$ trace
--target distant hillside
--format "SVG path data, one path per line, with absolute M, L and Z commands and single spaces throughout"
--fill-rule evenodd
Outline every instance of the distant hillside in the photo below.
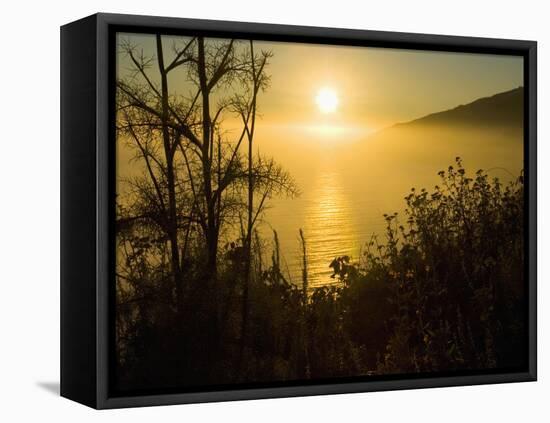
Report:
M 481 127 L 502 126 L 523 126 L 523 121 L 524 91 L 523 86 L 515 89 L 488 97 L 479 99 L 466 105 L 461 105 L 453 109 L 431 114 L 421 118 L 408 122 L 394 125 L 398 127 L 404 125 L 412 126 L 413 125 L 461 125 Z
M 518 88 L 445 111 L 428 115 L 410 122 L 394 125 L 373 134 L 349 148 L 340 159 L 348 163 L 349 172 L 354 172 L 353 179 L 361 181 L 392 181 L 383 185 L 390 198 L 402 199 L 402 195 L 413 186 L 431 188 L 440 181 L 436 173 L 455 163 L 455 157 L 461 157 L 470 176 L 478 169 L 490 170 L 491 177 L 499 177 L 504 181 L 509 180 L 511 175 L 518 176 L 523 166 L 523 88 Z

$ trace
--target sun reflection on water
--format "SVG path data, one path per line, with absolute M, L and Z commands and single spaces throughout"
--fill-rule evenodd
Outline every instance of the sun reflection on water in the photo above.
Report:
M 342 182 L 340 173 L 332 171 L 320 171 L 316 178 L 315 184 L 313 188 L 304 199 L 304 217 L 303 228 L 306 239 L 308 258 L 308 269 L 310 286 L 324 285 L 332 281 L 330 277 L 331 271 L 329 265 L 335 257 L 346 255 L 357 255 L 359 248 L 356 224 L 348 191 Z M 299 260 L 289 259 L 290 272 L 296 274 L 300 264 Z

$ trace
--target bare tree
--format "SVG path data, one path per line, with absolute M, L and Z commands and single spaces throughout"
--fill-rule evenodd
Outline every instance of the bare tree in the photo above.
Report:
M 184 267 L 190 232 L 196 227 L 202 232 L 206 264 L 202 267 L 206 281 L 215 281 L 217 273 L 219 240 L 223 225 L 232 221 L 242 207 L 247 209 L 246 238 L 242 241 L 247 252 L 245 286 L 249 288 L 251 239 L 255 223 L 266 206 L 266 200 L 276 193 L 295 195 L 297 191 L 291 177 L 272 160 L 253 155 L 253 149 L 258 93 L 268 86 L 269 78 L 265 71 L 271 53 L 254 54 L 254 42 L 245 43 L 234 40 L 207 40 L 202 37 L 173 39 L 172 49 L 168 53 L 162 35 L 155 35 L 155 52 L 145 53 L 126 40 L 120 46 L 130 70 L 117 81 L 117 125 L 120 136 L 133 146 L 137 160 L 141 162 L 145 170 L 141 182 L 134 181 L 133 202 L 142 205 L 132 210 L 134 215 L 120 216 L 127 221 L 137 222 L 149 219 L 165 234 L 170 258 L 170 268 L 177 306 L 181 307 L 184 301 Z M 239 117 L 242 127 L 234 138 L 224 127 L 224 118 Z M 247 165 L 240 148 L 245 139 L 248 143 Z M 246 185 L 247 201 L 240 199 Z M 258 202 L 254 204 L 254 192 L 259 194 Z

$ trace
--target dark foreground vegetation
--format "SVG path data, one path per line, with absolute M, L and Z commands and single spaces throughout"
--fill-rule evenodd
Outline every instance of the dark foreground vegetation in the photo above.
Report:
M 175 292 L 171 270 L 169 244 L 162 230 L 120 218 L 117 232 L 116 387 L 121 390 L 166 388 L 355 376 L 504 368 L 523 366 L 525 362 L 525 328 L 523 181 L 522 177 L 505 186 L 480 171 L 470 177 L 457 157 L 457 164 L 440 173 L 440 183 L 432 192 L 412 190 L 406 198 L 406 213 L 386 215 L 387 229 L 384 237 L 370 239 L 361 258 L 338 257 L 330 264 L 336 284 L 312 290 L 308 286 L 307 253 L 307 233 L 300 233 L 303 249 L 302 286 L 289 284 L 283 272 L 276 232 L 271 240 L 262 240 L 256 231 L 249 237 L 245 228 L 235 240 L 219 247 L 215 273 L 205 269 L 208 261 L 200 234 L 183 234 L 187 253 L 180 264 L 181 291 Z

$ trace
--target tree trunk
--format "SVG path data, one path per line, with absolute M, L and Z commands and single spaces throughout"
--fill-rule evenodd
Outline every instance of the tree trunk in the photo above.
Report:
M 166 162 L 168 198 L 168 216 L 166 229 L 170 244 L 171 264 L 171 268 L 176 295 L 176 299 L 178 311 L 180 311 L 183 303 L 183 291 L 182 287 L 178 240 L 177 219 L 177 213 L 175 187 L 175 179 L 173 162 L 174 157 L 168 122 L 169 116 L 168 93 L 168 85 L 166 70 L 165 72 L 161 35 L 157 34 L 156 38 L 158 62 L 161 79 L 162 125 L 162 130 L 163 144 Z
M 199 81 L 202 99 L 202 165 L 207 213 L 207 223 L 205 233 L 207 253 L 207 273 L 209 277 L 215 278 L 217 273 L 217 256 L 218 234 L 218 225 L 216 215 L 215 199 L 212 192 L 212 177 L 211 173 L 212 161 L 210 148 L 211 128 L 210 106 L 209 91 L 206 72 L 204 38 L 199 36 L 198 41 L 198 67 Z
M 251 275 L 251 269 L 252 253 L 251 249 L 252 243 L 253 217 L 254 185 L 254 180 L 252 172 L 253 162 L 253 141 L 255 122 L 256 108 L 257 86 L 258 83 L 256 74 L 253 41 L 250 41 L 250 46 L 251 62 L 253 82 L 253 94 L 251 108 L 251 121 L 250 128 L 248 132 L 248 197 L 247 220 L 247 230 L 245 244 L 245 252 L 246 256 L 245 263 L 242 310 L 241 347 L 241 363 L 244 359 L 244 351 L 246 346 L 248 326 L 249 302 L 249 290 Z

